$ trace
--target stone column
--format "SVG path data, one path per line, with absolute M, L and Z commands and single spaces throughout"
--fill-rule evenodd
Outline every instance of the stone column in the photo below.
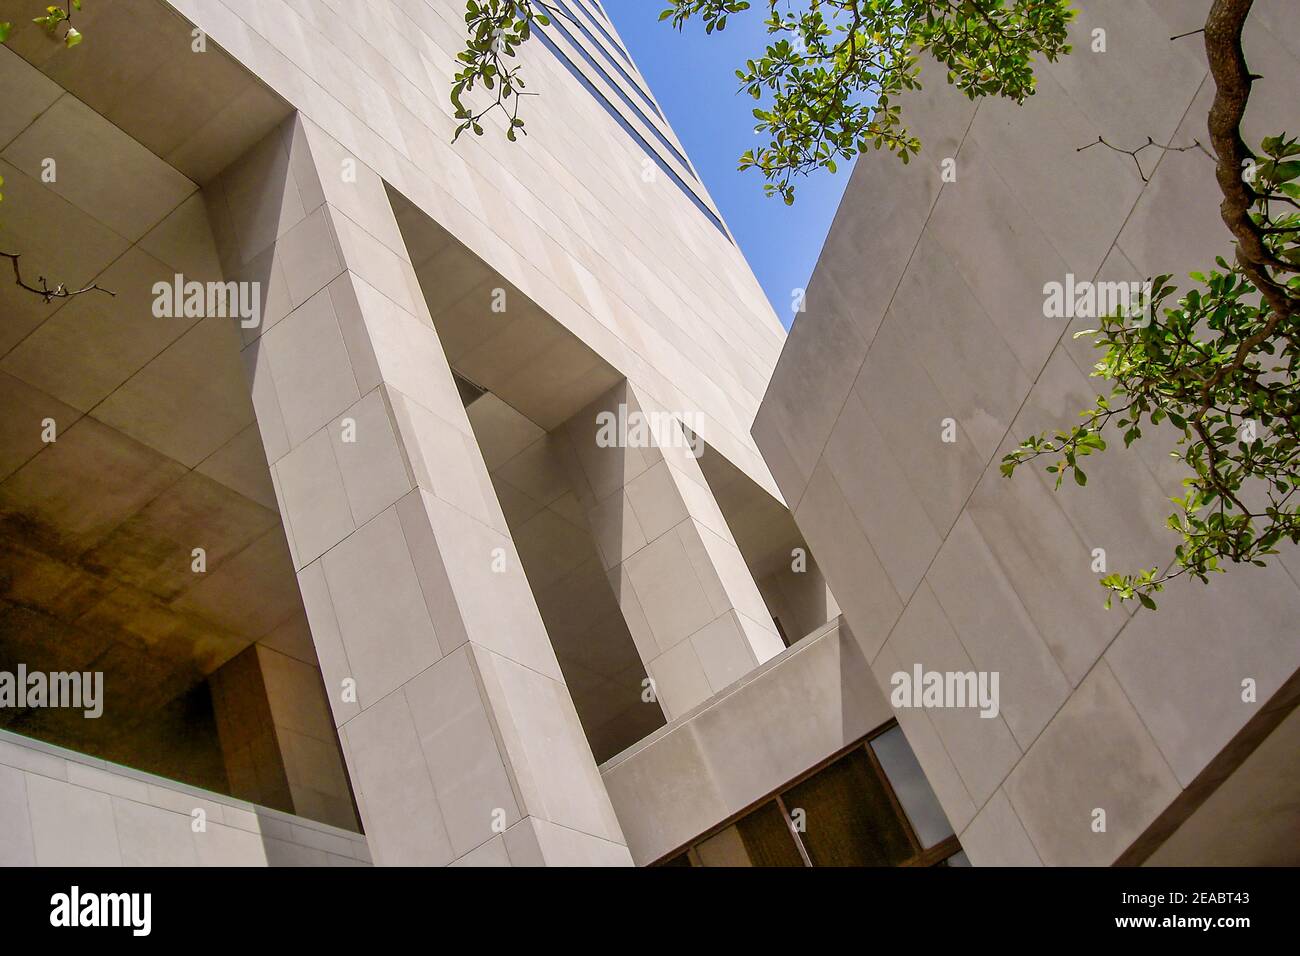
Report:
M 576 493 L 585 510 L 606 570 L 666 717 L 675 719 L 784 649 L 764 602 L 699 466 L 697 449 L 681 421 L 630 382 L 623 382 L 567 422 L 562 429 L 572 448 L 570 459 Z
M 259 643 L 247 648 L 208 677 L 227 774 L 233 796 L 347 829 L 357 829 L 357 822 L 336 734 L 317 666 Z
M 220 743 L 231 796 L 292 814 L 295 809 L 267 695 L 259 664 L 256 645 L 252 645 L 207 676 Z
M 204 189 L 228 279 L 260 282 L 261 324 L 243 332 L 253 399 L 322 673 L 371 851 L 378 864 L 628 864 L 631 860 L 523 572 L 380 177 L 307 120 L 296 115 Z

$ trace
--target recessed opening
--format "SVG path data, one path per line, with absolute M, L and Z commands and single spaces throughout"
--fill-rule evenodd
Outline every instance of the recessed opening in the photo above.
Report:
M 840 609 L 793 517 L 784 505 L 723 456 L 705 444 L 700 466 L 783 641 L 788 648 L 840 614 Z
M 600 763 L 642 739 L 666 722 L 660 704 L 646 692 L 646 671 L 600 559 L 596 543 L 565 466 L 556 430 L 577 412 L 616 383 L 621 376 L 590 349 L 424 213 L 390 188 L 389 194 L 428 307 L 461 392 L 471 424 L 532 591 L 595 759 Z
M 0 220 L 0 249 L 21 251 L 26 271 L 77 287 L 93 282 L 107 290 L 46 301 L 8 281 L 0 282 L 0 623 L 0 728 L 145 772 L 342 827 L 359 826 L 242 366 L 240 328 L 229 319 L 158 315 L 155 283 L 171 283 L 178 272 L 199 282 L 222 279 L 202 195 L 194 183 L 107 119 L 64 92 L 0 153 L 5 195 Z M 39 179 L 40 156 L 57 156 L 63 171 L 52 183 Z M 6 50 L 6 69 L 28 71 L 32 83 L 42 82 L 37 71 Z

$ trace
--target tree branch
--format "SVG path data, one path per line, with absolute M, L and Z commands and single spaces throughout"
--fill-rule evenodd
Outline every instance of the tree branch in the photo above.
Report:
M 51 288 L 43 275 L 38 278 L 40 286 L 31 285 L 23 279 L 19 263 L 22 253 L 11 253 L 0 251 L 0 257 L 7 258 L 11 261 L 16 283 L 20 288 L 39 296 L 47 303 L 58 298 L 68 298 L 93 291 L 103 292 L 111 297 L 115 297 L 115 293 L 96 284 L 92 284 L 79 289 L 68 289 L 65 283 L 61 283 Z

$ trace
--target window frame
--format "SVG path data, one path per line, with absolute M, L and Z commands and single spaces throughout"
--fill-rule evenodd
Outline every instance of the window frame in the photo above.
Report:
M 816 868 L 796 828 L 783 796 L 787 792 L 860 748 L 865 751 L 872 768 L 884 786 L 894 813 L 903 828 L 913 852 L 912 856 L 897 866 L 903 868 L 936 866 L 963 850 L 955 832 L 930 848 L 923 847 L 894 789 L 893 785 L 870 744 L 875 739 L 899 726 L 897 720 L 892 718 L 853 743 L 842 748 L 726 819 L 652 862 L 649 867 L 662 867 L 685 854 L 691 867 L 706 868 L 700 858 L 697 847 L 768 803 L 776 803 L 806 868 Z

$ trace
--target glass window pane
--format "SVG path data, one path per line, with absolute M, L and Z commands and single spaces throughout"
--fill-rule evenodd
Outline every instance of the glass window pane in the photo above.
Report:
M 754 866 L 773 867 L 801 867 L 805 865 L 790 829 L 778 805 L 774 802 L 763 805 L 736 823 Z
M 804 812 L 804 829 L 801 838 L 814 866 L 896 866 L 913 855 L 911 844 L 893 806 L 884 783 L 876 773 L 864 749 L 858 748 L 782 795 L 791 814 L 801 808 Z
M 880 763 L 922 846 L 928 848 L 953 835 L 953 830 L 946 817 L 901 729 L 896 726 L 872 740 L 870 744 Z
M 951 867 L 970 867 L 970 863 L 968 858 L 964 851 L 959 851 L 944 861 L 941 865 Z
M 701 861 L 705 867 L 740 867 L 803 866 L 802 858 L 776 804 L 769 802 L 697 846 L 697 850 Z
M 640 96 L 649 108 L 662 118 L 662 114 L 658 107 L 637 81 L 610 55 L 609 51 L 593 34 L 584 21 L 573 11 L 568 9 L 564 0 L 556 0 L 560 15 L 550 17 L 551 21 L 569 40 L 577 48 L 577 43 L 568 27 L 576 27 L 582 32 L 607 63 L 615 69 Z M 627 55 L 604 29 L 600 29 L 626 59 Z M 592 61 L 593 67 L 600 68 Z

